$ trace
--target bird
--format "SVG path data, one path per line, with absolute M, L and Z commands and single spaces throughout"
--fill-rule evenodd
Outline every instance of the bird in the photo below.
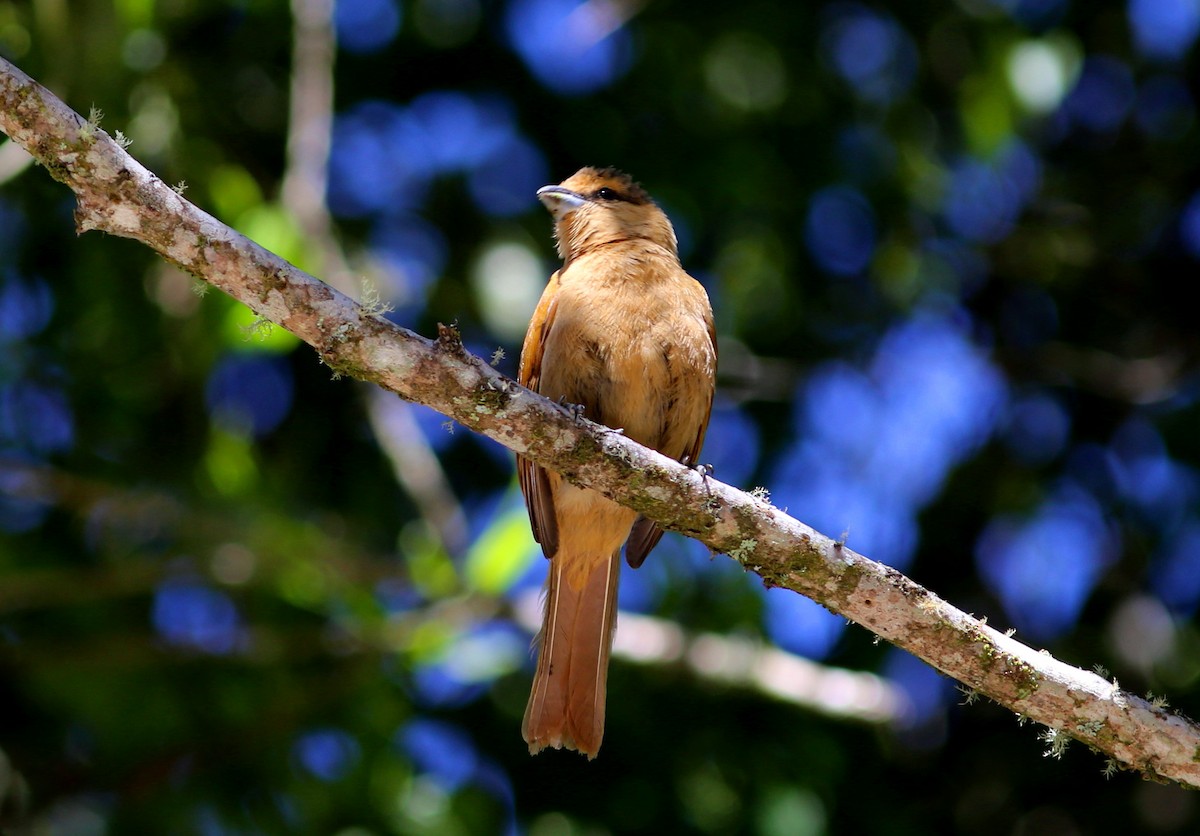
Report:
M 526 332 L 519 363 L 518 383 L 675 460 L 697 467 L 714 399 L 717 351 L 712 309 L 705 288 L 681 267 L 675 230 L 664 212 L 632 177 L 614 168 L 584 167 L 557 185 L 542 186 L 536 195 L 552 215 L 561 267 L 551 275 Z M 533 534 L 549 563 L 536 669 L 521 731 L 532 755 L 546 748 L 573 748 L 591 760 L 599 751 L 604 731 L 607 673 L 615 626 L 621 547 L 631 568 L 638 568 L 662 536 L 660 525 L 592 490 L 579 487 L 523 456 L 517 456 L 518 476 Z

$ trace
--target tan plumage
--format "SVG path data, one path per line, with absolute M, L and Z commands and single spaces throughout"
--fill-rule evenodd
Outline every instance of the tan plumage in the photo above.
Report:
M 643 190 L 626 175 L 612 169 L 583 168 L 559 185 L 539 189 L 539 197 L 555 217 L 555 231 L 563 266 L 552 275 L 528 328 L 520 361 L 519 382 L 546 396 L 581 406 L 585 417 L 623 431 L 628 437 L 678 460 L 697 463 L 710 415 L 715 384 L 716 352 L 712 313 L 705 290 L 680 267 L 672 224 Z M 656 524 L 590 490 L 578 488 L 527 459 L 518 456 L 519 481 L 529 512 L 533 533 L 550 562 L 537 668 L 522 732 L 532 754 L 546 747 L 569 747 L 594 758 L 603 736 L 607 669 L 615 621 L 620 549 L 623 543 L 630 566 L 639 567 L 663 533 Z

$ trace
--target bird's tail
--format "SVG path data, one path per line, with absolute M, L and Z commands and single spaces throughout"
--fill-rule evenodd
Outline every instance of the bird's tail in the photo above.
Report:
M 522 727 L 523 735 L 532 755 L 546 747 L 575 749 L 592 759 L 600 748 L 604 727 L 607 672 L 615 625 L 620 549 L 607 558 L 594 561 L 581 561 L 561 552 L 552 559 L 547 582 L 545 610 L 536 672 Z

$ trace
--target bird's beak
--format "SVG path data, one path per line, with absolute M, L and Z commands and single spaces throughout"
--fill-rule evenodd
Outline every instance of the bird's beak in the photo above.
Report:
M 581 195 L 568 189 L 555 185 L 549 185 L 538 189 L 537 194 L 538 198 L 554 217 L 556 221 L 562 219 L 569 213 L 586 203 L 586 199 Z

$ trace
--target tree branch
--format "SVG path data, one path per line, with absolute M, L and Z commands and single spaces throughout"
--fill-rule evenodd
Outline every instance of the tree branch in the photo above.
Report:
M 341 293 L 289 265 L 189 203 L 123 151 L 120 145 L 6 61 L 0 58 L 0 128 L 77 194 L 77 230 L 95 229 L 144 242 L 178 267 L 206 280 L 310 344 L 333 370 L 370 382 L 443 413 L 529 458 L 730 556 L 762 577 L 766 585 L 791 588 L 864 626 L 1008 708 L 1103 751 L 1122 766 L 1200 788 L 1200 725 L 1122 690 L 1093 673 L 1077 669 L 1009 638 L 952 606 L 894 570 L 874 562 L 820 534 L 758 498 L 708 478 L 522 388 L 464 350 L 456 330 L 442 326 L 434 342 L 372 315 Z

